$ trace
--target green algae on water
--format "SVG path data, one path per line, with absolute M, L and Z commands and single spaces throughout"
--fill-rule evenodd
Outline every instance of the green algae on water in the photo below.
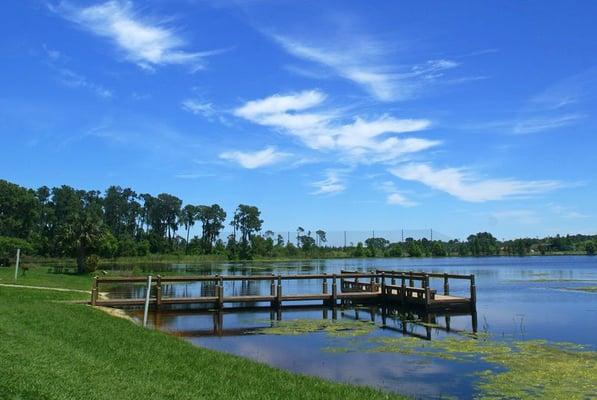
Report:
M 567 288 L 564 290 L 579 291 L 590 293 L 597 293 L 597 286 L 588 286 L 586 287 L 577 287 Z
M 324 332 L 330 336 L 343 337 L 357 336 L 366 335 L 372 332 L 377 326 L 372 322 L 356 320 L 357 321 L 337 320 L 295 319 L 297 320 L 279 321 L 274 321 L 273 326 L 261 329 L 258 333 L 277 335 L 299 335 L 317 332 Z
M 406 355 L 413 355 L 458 361 L 484 361 L 496 367 L 479 373 L 478 393 L 474 398 L 491 400 L 504 399 L 519 399 L 523 400 L 540 399 L 584 399 L 597 398 L 597 352 L 585 350 L 583 346 L 577 344 L 564 342 L 548 342 L 544 340 L 536 340 L 508 342 L 451 337 L 439 340 L 425 341 L 410 337 L 384 338 L 371 338 L 376 346 L 369 350 L 375 352 L 393 352 Z

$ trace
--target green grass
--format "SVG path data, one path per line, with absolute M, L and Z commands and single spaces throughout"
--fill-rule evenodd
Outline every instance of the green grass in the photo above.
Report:
M 73 289 L 82 290 L 91 290 L 93 277 L 88 274 L 81 275 L 73 274 L 57 274 L 50 272 L 51 267 L 34 266 L 30 266 L 23 276 L 20 271 L 17 279 L 16 284 L 22 285 L 35 286 L 52 287 Z M 14 267 L 9 268 L 0 268 L 0 284 L 14 284 Z
M 334 383 L 312 377 L 293 374 L 242 358 L 194 346 L 186 341 L 155 331 L 142 328 L 126 320 L 113 317 L 85 305 L 69 303 L 64 300 L 87 299 L 86 294 L 71 292 L 60 292 L 0 286 L 0 399 L 7 399 L 210 399 L 387 399 L 400 397 L 367 388 Z M 22 279 L 22 283 L 44 286 L 56 285 L 63 277 L 63 287 L 77 288 L 88 287 L 89 276 L 65 276 L 46 274 L 40 269 Z M 3 269 L 0 274 L 4 282 L 7 274 Z

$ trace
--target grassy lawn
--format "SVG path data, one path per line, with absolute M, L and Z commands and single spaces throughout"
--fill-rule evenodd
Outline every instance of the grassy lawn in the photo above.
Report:
M 293 374 L 242 358 L 194 346 L 180 339 L 142 328 L 125 320 L 116 318 L 84 305 L 67 303 L 67 300 L 88 299 L 85 293 L 61 292 L 0 286 L 0 399 L 230 399 L 384 399 L 400 397 L 365 388 L 333 383 L 316 378 Z M 19 284 L 89 289 L 92 279 L 88 276 L 50 274 L 43 267 L 29 270 L 25 277 L 19 277 Z M 12 270 L 0 269 L 0 283 L 12 283 Z
M 47 267 L 30 267 L 23 277 L 20 271 L 16 283 L 20 285 L 52 287 L 82 290 L 91 290 L 93 277 L 90 275 L 64 274 L 56 274 L 49 272 L 51 268 Z M 0 284 L 14 284 L 14 267 L 9 268 L 0 268 Z

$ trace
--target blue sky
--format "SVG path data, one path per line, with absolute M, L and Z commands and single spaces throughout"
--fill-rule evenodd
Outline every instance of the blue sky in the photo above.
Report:
M 300 226 L 333 230 L 433 228 L 457 238 L 485 229 L 500 237 L 597 232 L 595 110 L 597 106 L 597 2 L 394 2 L 320 1 L 194 1 L 190 0 L 114 1 L 28 1 L 5 2 L 0 17 L 1 72 L 0 77 L 0 177 L 30 187 L 67 184 L 88 189 L 103 189 L 112 184 L 131 187 L 140 193 L 172 193 L 192 204 L 220 203 L 230 214 L 238 203 L 255 204 L 261 209 L 266 229 L 287 230 Z

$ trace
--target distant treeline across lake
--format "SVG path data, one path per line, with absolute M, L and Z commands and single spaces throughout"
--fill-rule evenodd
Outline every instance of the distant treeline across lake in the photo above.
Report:
M 262 229 L 261 213 L 257 206 L 241 204 L 229 215 L 219 204 L 205 205 L 184 204 L 182 199 L 170 194 L 139 194 L 129 188 L 111 186 L 103 192 L 80 190 L 65 185 L 52 188 L 44 186 L 34 190 L 0 179 L 0 265 L 8 264 L 19 247 L 25 255 L 44 257 L 75 258 L 79 272 L 95 269 L 100 258 L 143 257 L 154 255 L 175 255 L 202 256 L 234 260 L 276 258 L 403 257 L 423 257 L 549 254 L 594 254 L 597 247 L 597 235 L 571 235 L 540 238 L 523 238 L 499 241 L 491 233 L 483 232 L 470 235 L 466 240 L 426 237 L 402 237 L 397 240 L 374 234 L 357 242 L 329 243 L 327 231 L 320 229 L 312 231 L 300 227 L 284 235 Z M 200 234 L 190 236 L 193 226 L 198 226 Z M 226 226 L 232 231 L 224 235 Z

